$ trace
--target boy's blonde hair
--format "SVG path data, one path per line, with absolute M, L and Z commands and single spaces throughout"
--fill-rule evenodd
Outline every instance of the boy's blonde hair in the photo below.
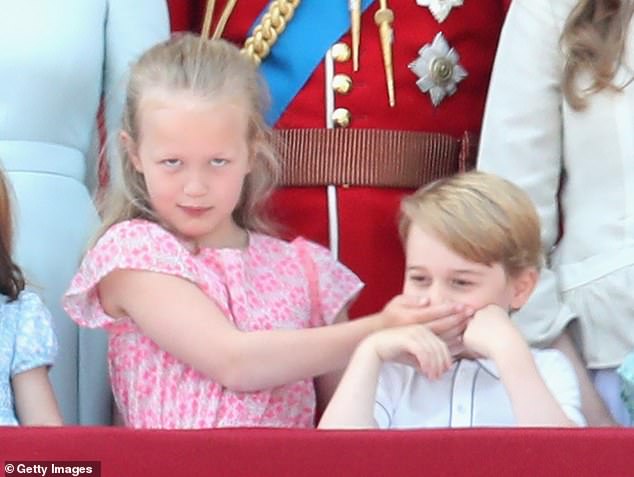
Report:
M 140 138 L 139 109 L 147 92 L 190 93 L 204 102 L 233 101 L 248 108 L 248 137 L 251 171 L 245 179 L 240 200 L 232 217 L 240 227 L 253 231 L 268 232 L 270 228 L 262 214 L 263 202 L 275 187 L 279 174 L 279 162 L 271 144 L 271 132 L 264 119 L 264 112 L 268 107 L 269 101 L 268 90 L 255 65 L 232 44 L 223 40 L 208 40 L 188 32 L 174 37 L 153 47 L 144 53 L 131 68 L 123 114 L 122 129 L 137 145 Z M 103 224 L 98 236 L 102 235 L 111 225 L 128 219 L 139 218 L 160 222 L 151 206 L 143 175 L 137 171 L 129 157 L 124 144 L 119 140 L 120 170 L 112 180 L 102 208 Z
M 541 267 L 541 249 L 539 220 L 534 205 L 526 193 L 509 181 L 488 173 L 473 171 L 438 180 L 428 185 L 402 200 L 399 229 L 404 245 L 412 224 L 433 235 L 453 251 L 470 261 L 490 265 L 500 262 L 509 276 L 514 276 L 528 267 Z

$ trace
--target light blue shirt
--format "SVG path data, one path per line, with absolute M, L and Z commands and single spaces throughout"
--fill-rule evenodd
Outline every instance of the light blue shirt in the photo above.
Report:
M 53 331 L 50 313 L 38 296 L 34 293 L 29 291 L 22 291 L 15 301 L 9 303 L 6 296 L 0 295 L 0 425 L 19 425 L 15 412 L 13 394 L 11 386 L 11 379 L 18 374 L 42 366 L 52 366 L 57 350 L 57 341 Z

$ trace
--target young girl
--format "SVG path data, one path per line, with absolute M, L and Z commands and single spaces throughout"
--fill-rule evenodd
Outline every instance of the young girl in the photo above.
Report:
M 261 233 L 266 229 L 259 213 L 273 184 L 278 168 L 263 118 L 264 89 L 255 66 L 231 44 L 184 35 L 149 49 L 132 68 L 121 136 L 123 181 L 110 192 L 103 233 L 82 264 L 63 301 L 70 316 L 81 325 L 106 328 L 110 332 L 109 355 L 113 391 L 126 424 L 133 427 L 188 428 L 231 426 L 313 426 L 315 395 L 312 379 L 343 367 L 356 343 L 375 328 L 429 320 L 450 337 L 462 324 L 469 310 L 454 306 L 429 307 L 406 297 L 395 297 L 382 312 L 365 319 L 329 327 L 319 326 L 346 320 L 345 308 L 362 287 L 356 276 L 332 258 L 327 250 L 299 238 L 290 244 Z M 317 380 L 319 396 L 327 399 L 333 385 L 331 377 Z
M 50 313 L 35 293 L 24 291 L 25 283 L 21 272 L 11 259 L 13 229 L 8 186 L 4 174 L 0 170 L 0 425 L 61 425 L 62 421 L 48 376 L 48 369 L 52 364 L 57 351 L 57 342 L 52 329 Z

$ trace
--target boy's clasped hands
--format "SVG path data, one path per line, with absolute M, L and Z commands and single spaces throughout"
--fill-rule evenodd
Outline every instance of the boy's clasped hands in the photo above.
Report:
M 514 349 L 514 344 L 523 343 L 521 336 L 516 328 L 509 319 L 508 313 L 499 305 L 490 305 L 475 311 L 468 305 L 449 303 L 431 305 L 428 298 L 415 297 L 402 294 L 391 300 L 383 310 L 384 315 L 404 318 L 407 313 L 421 320 L 416 323 L 403 325 L 377 331 L 366 338 L 359 346 L 357 354 L 374 353 L 381 362 L 397 362 L 415 367 L 429 379 L 436 379 L 450 367 L 454 357 L 487 358 L 495 361 Z

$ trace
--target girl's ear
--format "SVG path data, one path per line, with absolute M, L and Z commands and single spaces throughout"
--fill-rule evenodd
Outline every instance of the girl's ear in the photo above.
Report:
M 511 309 L 515 310 L 519 309 L 527 302 L 537 283 L 539 276 L 538 270 L 534 267 L 528 267 L 512 278 L 512 292 Z
M 129 159 L 132 163 L 134 167 L 139 173 L 143 174 L 142 165 L 138 153 L 138 148 L 133 138 L 125 131 L 121 131 L 119 135 L 120 140 L 127 155 Z

